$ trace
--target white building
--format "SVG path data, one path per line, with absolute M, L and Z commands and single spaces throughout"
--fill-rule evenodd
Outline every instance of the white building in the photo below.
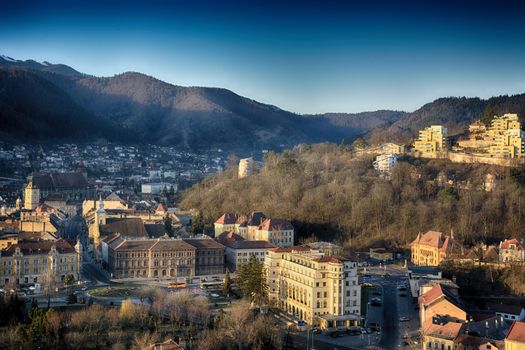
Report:
M 250 158 L 245 158 L 240 160 L 239 163 L 238 174 L 238 178 L 244 178 L 249 176 L 252 175 L 254 166 L 254 161 L 252 157 L 248 157 Z
M 226 265 L 231 272 L 235 272 L 240 264 L 244 264 L 248 262 L 251 256 L 255 256 L 259 262 L 264 263 L 265 259 L 268 254 L 269 249 L 275 248 L 277 247 L 265 241 L 247 241 L 239 235 L 232 232 L 224 232 L 215 238 L 218 242 L 225 246 Z
M 173 187 L 176 193 L 177 189 L 177 185 L 164 182 L 160 182 L 156 183 L 145 183 L 141 185 L 141 191 L 142 193 L 153 194 L 160 194 L 165 187 L 168 191 L 169 190 Z
M 383 155 L 378 155 L 373 163 L 374 168 L 378 171 L 382 173 L 391 173 L 391 172 L 396 165 L 397 163 L 397 156 L 394 154 L 381 154 Z

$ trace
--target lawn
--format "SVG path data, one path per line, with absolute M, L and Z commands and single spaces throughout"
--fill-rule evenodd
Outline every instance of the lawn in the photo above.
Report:
M 89 292 L 90 295 L 96 297 L 120 297 L 124 298 L 126 297 L 135 296 L 135 287 L 116 286 L 118 287 L 106 287 L 95 289 Z

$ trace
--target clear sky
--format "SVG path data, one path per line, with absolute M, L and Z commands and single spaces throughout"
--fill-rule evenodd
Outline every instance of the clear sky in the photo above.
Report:
M 490 96 L 525 92 L 525 6 L 505 1 L 376 1 L 364 0 L 360 2 L 257 1 L 222 2 L 218 1 L 88 1 L 72 0 L 60 1 L 4 1 L 0 7 L 0 53 L 16 58 L 67 64 L 82 72 L 99 76 L 110 76 L 126 71 L 138 71 L 177 85 L 224 87 L 244 96 L 298 113 L 353 112 L 381 109 L 395 109 L 411 111 L 436 98 L 447 96 Z

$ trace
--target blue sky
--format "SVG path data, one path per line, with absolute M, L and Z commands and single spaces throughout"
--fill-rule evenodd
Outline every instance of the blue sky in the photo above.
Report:
M 490 96 L 525 92 L 525 27 L 523 18 L 525 7 L 512 2 L 454 1 L 382 1 L 344 2 L 272 1 L 246 1 L 239 2 L 201 1 L 114 2 L 90 1 L 12 1 L 0 8 L 0 53 L 19 59 L 33 59 L 67 64 L 82 72 L 99 76 L 110 76 L 126 71 L 139 71 L 177 85 L 224 87 L 244 96 L 300 113 L 353 112 L 381 109 L 415 110 L 423 104 L 443 96 Z

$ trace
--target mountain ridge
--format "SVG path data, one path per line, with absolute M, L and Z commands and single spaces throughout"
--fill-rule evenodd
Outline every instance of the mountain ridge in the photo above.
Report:
M 66 65 L 17 60 L 7 56 L 0 56 L 0 118 L 3 138 L 24 139 L 68 138 L 61 133 L 54 133 L 52 124 L 59 120 L 69 125 L 79 125 L 81 130 L 74 130 L 72 137 L 82 134 L 83 139 L 101 139 L 109 141 L 155 143 L 193 149 L 221 148 L 235 150 L 275 149 L 289 147 L 302 143 L 351 141 L 358 137 L 364 137 L 370 143 L 389 141 L 406 142 L 417 134 L 417 130 L 433 123 L 439 123 L 449 127 L 452 133 L 458 132 L 476 118 L 493 111 L 525 113 L 525 95 L 501 96 L 488 99 L 457 97 L 441 98 L 426 104 L 414 112 L 384 110 L 350 113 L 298 114 L 239 95 L 225 88 L 174 85 L 143 73 L 132 71 L 125 72 L 109 77 L 98 77 L 82 73 Z M 34 91 L 27 90 L 22 83 L 14 84 L 17 79 L 30 81 Z M 55 105 L 46 105 L 39 95 L 46 95 Z M 37 129 L 23 125 L 28 124 L 41 125 L 39 134 Z M 93 121 L 100 125 L 99 129 L 93 128 Z M 18 90 L 25 90 L 26 99 Z M 64 111 L 60 104 L 67 106 Z

